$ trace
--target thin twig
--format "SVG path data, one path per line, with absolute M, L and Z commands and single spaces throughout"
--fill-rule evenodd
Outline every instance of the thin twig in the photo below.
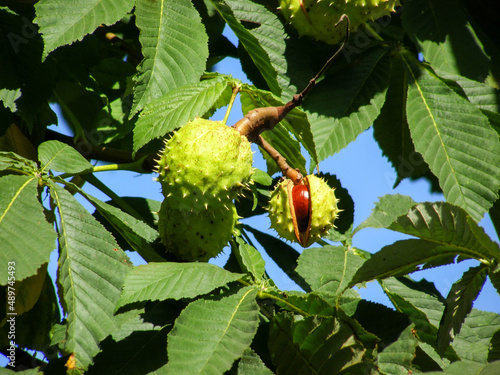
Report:
M 273 129 L 275 125 L 285 118 L 288 113 L 296 107 L 301 105 L 304 98 L 315 86 L 318 80 L 331 65 L 346 45 L 349 37 L 349 20 L 348 16 L 344 14 L 340 18 L 336 26 L 346 19 L 346 35 L 343 42 L 339 48 L 327 61 L 316 75 L 315 77 L 311 79 L 305 89 L 298 94 L 295 94 L 290 101 L 283 106 L 273 107 L 257 108 L 250 111 L 240 120 L 233 127 L 242 134 L 246 136 L 252 141 L 257 140 L 260 133 L 264 131 Z

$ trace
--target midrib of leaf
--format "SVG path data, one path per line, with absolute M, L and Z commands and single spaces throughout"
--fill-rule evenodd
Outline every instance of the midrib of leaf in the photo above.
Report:
M 93 363 L 93 358 L 99 351 L 99 342 L 109 335 L 115 327 L 112 315 L 121 290 L 121 284 L 125 275 L 127 258 L 113 238 L 76 200 L 71 194 L 58 185 L 50 183 L 50 193 L 58 208 L 59 218 L 58 222 L 59 244 L 60 248 L 58 278 L 61 303 L 67 315 L 67 324 L 65 338 L 63 343 L 64 351 L 74 354 L 76 362 L 75 370 L 79 373 L 87 369 Z M 90 255 L 87 251 L 94 251 Z
M 432 120 L 433 126 L 436 134 L 438 135 L 440 143 L 446 155 L 446 158 L 451 169 L 455 182 L 459 187 L 460 194 L 465 205 L 466 200 L 462 189 L 456 176 L 456 172 L 451 162 L 451 159 L 448 153 L 446 144 L 443 140 L 441 133 L 437 125 L 437 122 L 431 110 L 425 95 L 412 69 L 408 69 L 413 79 L 413 81 L 419 92 L 420 93 L 420 97 L 425 104 L 425 107 L 429 116 Z
M 235 318 L 236 314 L 239 310 L 241 305 L 246 298 L 248 294 L 255 292 L 255 289 L 252 288 L 247 290 L 239 301 L 232 313 L 231 317 L 228 321 L 223 333 L 220 337 L 215 346 L 215 347 L 219 347 L 221 343 L 223 338 L 225 337 Z M 202 365 L 202 369 L 201 373 L 203 373 L 203 371 L 206 367 L 208 364 L 211 357 L 208 357 L 203 366 Z
M 13 198 L 8 205 L 6 209 L 2 215 L 0 217 L 0 223 L 1 223 L 6 215 L 10 210 L 13 204 L 16 200 L 17 198 L 20 194 L 25 188 L 35 177 L 32 177 L 24 183 L 23 184 L 20 189 L 18 189 Z

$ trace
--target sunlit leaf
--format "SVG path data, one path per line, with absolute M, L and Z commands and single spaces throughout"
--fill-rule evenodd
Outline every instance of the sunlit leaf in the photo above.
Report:
M 497 134 L 491 127 L 487 119 L 478 108 L 457 94 L 438 78 L 425 70 L 416 68 L 405 60 L 411 79 L 408 94 L 407 109 L 409 126 L 416 151 L 421 153 L 433 173 L 438 177 L 440 185 L 447 201 L 463 208 L 478 222 L 497 199 L 500 186 L 500 142 Z
M 125 14 L 131 10 L 134 5 L 134 0 L 128 0 L 116 2 L 112 0 L 81 0 L 77 3 L 54 0 L 43 0 L 37 2 L 35 6 L 37 16 L 34 21 L 40 26 L 40 32 L 42 33 L 45 45 L 44 52 L 44 58 L 52 51 L 60 46 L 70 44 L 75 41 L 80 40 L 87 34 L 92 33 L 99 25 L 112 25 L 121 19 Z
M 136 151 L 153 139 L 162 137 L 167 133 L 186 124 L 189 120 L 193 120 L 197 116 L 201 117 L 211 110 L 223 95 L 224 91 L 229 89 L 225 76 L 219 76 L 213 79 L 208 79 L 198 83 L 188 84 L 172 90 L 147 104 L 141 114 L 134 128 L 134 150 Z M 224 101 L 218 105 L 224 105 L 228 103 Z
M 123 251 L 119 248 L 114 239 L 92 216 L 89 212 L 80 205 L 72 195 L 58 185 L 51 184 L 50 189 L 51 196 L 57 207 L 59 215 L 58 229 L 59 237 L 59 260 L 58 283 L 60 287 L 59 293 L 64 310 L 67 315 L 64 348 L 65 352 L 74 354 L 76 368 L 83 372 L 93 362 L 93 358 L 99 351 L 99 343 L 114 330 L 113 314 L 118 300 L 126 273 L 129 268 L 128 258 Z
M 172 373 L 181 374 L 204 374 L 208 373 L 221 374 L 230 369 L 234 361 L 243 355 L 244 351 L 249 347 L 256 332 L 259 321 L 258 314 L 258 306 L 255 300 L 257 290 L 251 286 L 242 289 L 237 293 L 218 300 L 208 300 L 200 299 L 193 302 L 184 309 L 176 321 L 174 327 L 168 336 L 168 351 L 169 361 L 168 368 Z
M 204 71 L 208 54 L 208 38 L 200 17 L 190 0 L 160 0 L 156 1 L 142 0 L 137 0 L 135 7 L 136 22 L 140 32 L 139 39 L 141 43 L 144 59 L 138 67 L 133 107 L 131 111 L 131 116 L 141 110 L 149 102 L 164 95 L 172 89 L 188 84 L 197 82 Z
M 207 293 L 218 287 L 221 287 L 232 281 L 238 280 L 244 275 L 229 272 L 217 266 L 206 263 L 177 263 L 163 262 L 161 263 L 150 263 L 146 265 L 137 266 L 128 273 L 124 283 L 123 292 L 119 301 L 117 307 L 123 306 L 127 304 L 140 301 L 191 298 Z
M 41 144 L 38 149 L 39 160 L 40 160 L 42 169 L 41 170 L 46 172 L 50 170 L 69 173 L 79 173 L 92 170 L 92 165 L 77 151 L 73 147 L 61 142 L 53 140 L 54 141 L 47 141 Z

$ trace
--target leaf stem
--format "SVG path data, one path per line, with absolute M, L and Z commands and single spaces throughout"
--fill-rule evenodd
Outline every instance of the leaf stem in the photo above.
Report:
M 285 300 L 275 295 L 268 293 L 264 291 L 259 291 L 257 295 L 257 298 L 264 299 L 272 299 L 281 303 L 285 305 L 291 310 L 295 312 L 304 316 L 310 316 L 312 315 L 308 313 L 297 307 Z
M 227 124 L 228 119 L 237 95 L 239 92 L 241 88 L 242 87 L 238 84 L 232 87 L 232 94 L 229 102 L 228 105 L 223 121 L 224 124 Z
M 93 167 L 92 169 L 76 173 L 66 173 L 59 176 L 64 179 L 65 178 L 72 177 L 78 175 L 89 174 L 97 172 L 103 172 L 121 170 L 126 170 L 141 173 L 148 173 L 143 166 L 144 161 L 148 156 L 144 156 L 136 161 L 130 163 L 112 164 L 107 164 Z
M 384 40 L 371 26 L 367 23 L 366 23 L 363 25 L 367 32 L 375 39 L 381 42 L 384 42 Z

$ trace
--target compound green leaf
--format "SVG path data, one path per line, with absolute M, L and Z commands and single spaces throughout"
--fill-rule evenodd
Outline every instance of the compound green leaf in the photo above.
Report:
M 6 175 L 0 179 L 0 263 L 5 270 L 0 276 L 0 285 L 6 285 L 9 277 L 15 276 L 15 280 L 19 281 L 36 274 L 38 268 L 49 261 L 50 255 L 55 248 L 56 235 L 52 227 L 46 220 L 42 206 L 38 199 L 38 179 L 33 176 Z M 14 266 L 14 274 L 10 275 L 7 271 L 8 265 Z
M 41 164 L 41 172 L 46 172 L 50 170 L 69 173 L 79 173 L 92 170 L 92 165 L 77 151 L 72 147 L 64 143 L 55 140 L 43 142 L 38 148 L 38 153 Z
M 421 153 L 433 173 L 438 177 L 440 186 L 447 201 L 463 208 L 477 221 L 481 219 L 498 197 L 498 191 L 500 187 L 500 143 L 498 135 L 491 127 L 487 119 L 478 108 L 457 94 L 438 78 L 423 69 L 417 69 L 406 62 L 412 82 L 409 87 L 407 105 L 408 121 L 412 138 L 417 152 Z
M 259 322 L 259 309 L 255 299 L 258 291 L 253 287 L 245 287 L 235 294 L 216 300 L 208 300 L 200 299 L 193 302 L 186 307 L 178 317 L 172 330 L 168 336 L 168 350 L 169 362 L 168 367 L 172 374 L 223 374 L 232 367 L 233 362 L 242 356 L 244 352 L 250 345 L 257 330 Z
M 283 41 L 283 37 L 280 32 L 282 27 L 272 30 L 271 29 L 278 24 L 273 19 L 270 23 L 270 27 L 261 25 L 260 16 L 266 17 L 266 21 L 270 20 L 271 16 L 267 10 L 262 6 L 254 3 L 247 0 L 243 2 L 235 1 L 211 0 L 212 3 L 231 29 L 250 56 L 264 78 L 271 91 L 277 95 L 281 95 L 281 89 L 278 82 L 276 69 L 271 61 L 270 53 L 274 56 L 278 55 L 283 47 L 280 41 Z M 252 31 L 245 28 L 238 17 L 242 17 L 246 21 L 246 17 L 250 17 L 250 21 L 257 19 L 261 29 L 254 34 Z M 268 39 L 269 37 L 277 39 L 274 40 Z M 275 48 L 273 52 L 269 51 Z
M 318 84 L 308 95 L 304 101 L 303 107 L 308 115 L 319 161 L 323 160 L 339 151 L 355 140 L 358 135 L 371 126 L 379 114 L 385 100 L 390 74 L 390 59 L 386 50 L 378 49 L 362 57 L 358 63 L 330 75 Z
M 296 270 L 306 281 L 311 286 L 312 290 L 318 293 L 323 293 L 339 297 L 351 280 L 358 268 L 363 264 L 364 260 L 352 251 L 342 246 L 328 246 L 330 245 L 319 248 L 312 248 L 304 250 L 298 260 L 298 266 Z
M 62 304 L 67 317 L 66 322 L 66 334 L 64 342 L 64 352 L 74 354 L 76 371 L 81 373 L 86 370 L 93 361 L 93 357 L 99 352 L 99 342 L 109 335 L 115 328 L 113 315 L 129 265 L 128 259 L 124 252 L 119 248 L 114 239 L 72 195 L 60 186 L 50 183 L 50 189 L 51 197 L 54 201 L 59 213 L 59 221 L 58 225 L 60 254 L 59 259 L 58 282 L 60 286 L 59 292 Z
M 138 266 L 129 271 L 125 280 L 123 292 L 116 307 L 120 307 L 130 303 L 149 300 L 157 300 L 191 298 L 208 293 L 216 288 L 221 287 L 230 282 L 240 279 L 243 275 L 227 271 L 217 266 L 207 263 L 179 263 L 161 262 Z
M 99 25 L 111 25 L 115 23 L 132 10 L 134 4 L 133 0 L 116 1 L 110 0 L 80 0 L 71 2 L 55 0 L 42 0 L 35 4 L 36 16 L 34 22 L 40 26 L 40 32 L 42 33 L 45 46 L 43 54 L 43 59 L 52 51 L 61 46 L 66 45 L 81 39 L 86 35 L 93 32 Z
M 438 348 L 442 353 L 454 336 L 458 334 L 465 319 L 472 309 L 473 304 L 481 290 L 486 280 L 487 270 L 487 266 L 482 265 L 471 268 L 465 272 L 460 280 L 453 284 L 451 289 L 446 299 L 445 310 L 440 325 L 438 335 Z
M 197 82 L 205 69 L 208 56 L 208 37 L 200 17 L 190 0 L 160 0 L 156 1 L 142 0 L 137 0 L 135 9 L 136 23 L 140 31 L 139 39 L 141 43 L 144 58 L 138 68 L 138 73 L 135 78 L 136 84 L 133 107 L 130 114 L 131 117 L 153 99 L 161 97 L 171 90 L 184 85 Z
M 270 330 L 268 345 L 273 362 L 277 367 L 277 373 L 288 374 L 337 374 L 342 372 L 349 373 L 356 373 L 356 367 L 362 364 L 365 350 L 355 337 L 354 333 L 350 327 L 340 320 L 333 317 L 326 318 L 313 316 L 306 317 L 300 320 L 294 321 L 292 313 L 279 313 L 273 319 Z
M 219 99 L 224 96 L 224 92 L 229 89 L 225 76 L 219 76 L 213 79 L 208 79 L 197 83 L 189 84 L 173 89 L 161 97 L 154 100 L 147 104 L 141 113 L 134 129 L 134 151 L 136 151 L 153 139 L 162 137 L 167 133 L 183 125 L 198 116 L 203 116 L 213 108 L 216 103 L 220 106 L 227 104 L 227 101 L 220 102 Z

